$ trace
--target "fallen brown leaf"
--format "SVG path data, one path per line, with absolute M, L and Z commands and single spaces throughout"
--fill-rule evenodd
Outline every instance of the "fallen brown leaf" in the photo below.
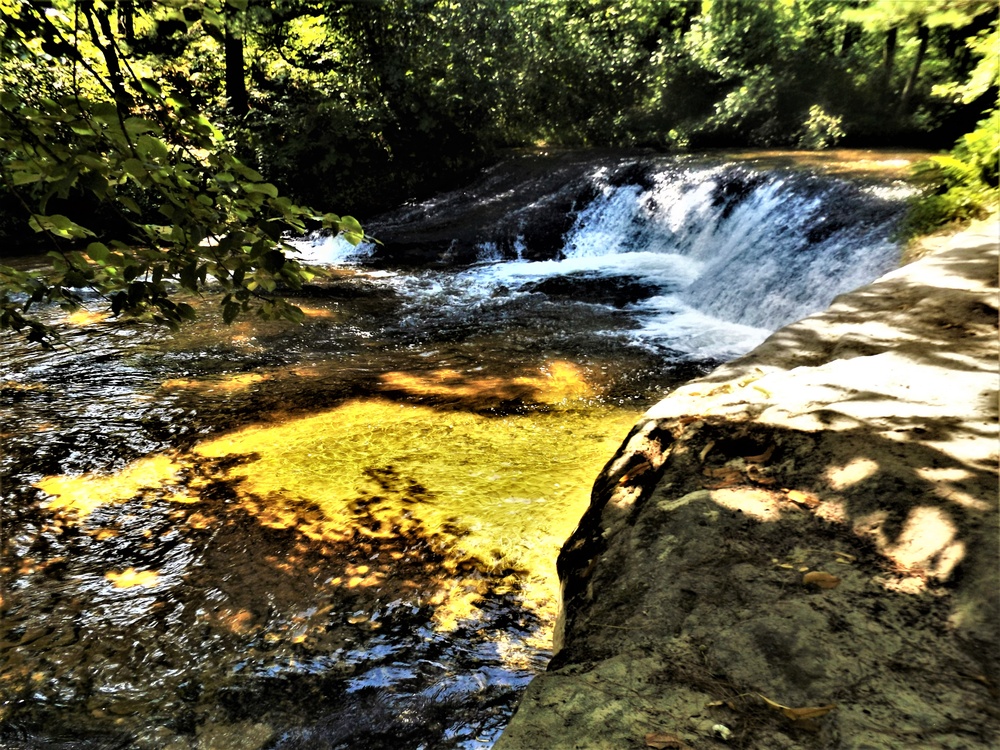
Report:
M 838 587 L 841 581 L 840 577 L 821 571 L 812 571 L 804 575 L 802 582 L 806 585 L 814 585 L 823 589 L 832 589 Z
M 783 705 L 771 700 L 758 692 L 758 696 L 771 708 L 779 711 L 787 718 L 793 721 L 801 721 L 818 718 L 832 712 L 836 707 L 835 703 L 824 706 L 805 707 L 795 708 Z
M 743 483 L 743 476 L 739 469 L 729 466 L 721 467 L 704 467 L 702 473 L 707 479 L 702 482 L 704 487 L 711 489 L 719 489 Z
M 748 478 L 749 478 L 754 482 L 761 485 L 772 485 L 776 483 L 776 480 L 765 473 L 766 469 L 754 464 L 750 464 L 746 469 Z
M 704 462 L 706 455 L 711 451 L 715 444 L 715 440 L 709 440 L 708 442 L 701 451 L 699 455 L 699 461 Z
M 618 481 L 619 486 L 620 485 L 628 483 L 640 476 L 656 468 L 654 466 L 650 461 L 642 461 L 642 462 L 630 468 L 622 475 Z
M 650 733 L 645 736 L 646 747 L 655 748 L 658 750 L 690 750 L 689 746 L 685 744 L 682 740 L 675 735 L 661 732 Z
M 744 456 L 744 461 L 751 463 L 762 463 L 768 460 L 773 454 L 776 446 L 772 444 L 763 452 L 759 454 L 751 456 Z
M 836 707 L 835 703 L 824 706 L 795 708 L 785 708 L 782 712 L 785 716 L 794 721 L 798 721 L 818 718 L 832 712 Z

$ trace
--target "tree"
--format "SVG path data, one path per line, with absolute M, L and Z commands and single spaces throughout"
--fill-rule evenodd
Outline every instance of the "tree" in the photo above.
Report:
M 274 293 L 281 287 L 298 287 L 312 272 L 292 258 L 285 234 L 304 232 L 307 220 L 322 220 L 357 243 L 363 234 L 352 217 L 320 216 L 280 195 L 276 187 L 236 157 L 219 128 L 140 60 L 131 60 L 114 30 L 117 10 L 112 2 L 81 0 L 74 3 L 0 4 L 2 39 L 0 50 L 0 176 L 4 190 L 23 206 L 29 227 L 50 242 L 51 273 L 27 273 L 0 265 L 0 328 L 23 330 L 31 341 L 47 342 L 48 330 L 30 315 L 33 306 L 50 301 L 71 309 L 80 303 L 80 289 L 89 288 L 106 298 L 112 311 L 173 326 L 194 315 L 192 306 L 175 298 L 174 289 L 195 293 L 211 282 L 220 288 L 223 316 L 227 321 L 253 309 L 263 315 L 301 319 L 301 312 Z M 189 27 L 197 23 L 224 31 L 224 10 L 217 1 L 171 7 L 170 18 Z M 114 215 L 120 233 L 89 225 L 95 203 Z
M 225 86 L 228 103 L 232 115 L 237 118 L 245 116 L 249 110 L 249 98 L 246 86 L 245 74 L 243 32 L 240 14 L 246 10 L 246 0 L 225 0 L 225 31 L 224 38 Z
M 961 136 L 949 153 L 936 156 L 916 166 L 917 174 L 936 180 L 937 188 L 917 201 L 909 218 L 909 232 L 915 233 L 925 232 L 947 223 L 984 217 L 1000 208 L 1000 108 L 997 104 L 997 93 L 1000 88 L 1000 26 L 995 16 L 990 26 L 966 38 L 966 47 L 977 62 L 965 80 L 948 82 L 935 87 L 934 94 L 967 105 L 982 99 L 988 99 L 992 105 L 972 131 Z M 966 12 L 978 10 L 980 6 L 970 2 L 965 5 Z M 969 18 L 959 18 L 966 26 Z
M 995 20 L 997 8 L 992 0 L 927 0 L 917 3 L 900 0 L 872 0 L 863 7 L 844 10 L 845 19 L 860 23 L 871 32 L 885 35 L 881 80 L 882 91 L 890 98 L 897 97 L 896 117 L 903 117 L 908 112 L 931 41 L 932 29 L 968 29 L 980 18 L 992 16 Z M 899 34 L 903 30 L 913 35 L 912 39 L 917 43 L 909 49 L 910 63 L 902 85 L 896 88 L 893 81 L 895 71 Z M 945 58 L 952 56 L 945 52 Z

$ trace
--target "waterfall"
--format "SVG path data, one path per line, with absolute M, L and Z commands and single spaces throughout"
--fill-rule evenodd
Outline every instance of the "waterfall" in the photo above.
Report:
M 416 307 L 437 306 L 436 315 L 473 315 L 485 306 L 514 305 L 520 296 L 558 291 L 565 296 L 580 290 L 579 302 L 608 302 L 593 297 L 594 288 L 628 285 L 634 298 L 621 308 L 632 318 L 625 333 L 632 341 L 680 358 L 727 359 L 750 350 L 776 329 L 826 307 L 835 296 L 868 283 L 898 264 L 898 247 L 891 237 L 913 189 L 905 185 L 848 180 L 796 170 L 759 170 L 732 163 L 687 162 L 668 159 L 603 163 L 596 159 L 539 179 L 536 169 L 528 179 L 493 173 L 477 185 L 374 221 L 373 234 L 386 233 L 385 247 L 363 246 L 355 250 L 328 240 L 312 246 L 335 254 L 337 262 L 368 262 L 381 258 L 381 265 L 409 264 L 408 252 L 433 261 L 418 271 L 399 271 L 391 282 Z
M 566 236 L 565 252 L 567 259 L 636 253 L 633 266 L 641 270 L 644 252 L 677 257 L 691 279 L 678 297 L 691 308 L 729 322 L 773 330 L 828 305 L 836 295 L 869 282 L 898 262 L 898 248 L 890 238 L 909 190 L 868 187 L 802 174 L 757 173 L 738 167 L 724 167 L 656 172 L 654 185 L 646 190 L 636 185 L 606 186 L 599 197 L 579 213 L 574 227 Z

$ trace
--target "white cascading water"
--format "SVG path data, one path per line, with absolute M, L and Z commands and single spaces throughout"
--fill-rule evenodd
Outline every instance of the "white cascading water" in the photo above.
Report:
M 871 202 L 896 204 L 897 210 L 865 212 L 832 221 L 833 214 L 857 211 L 858 194 L 855 185 L 797 174 L 749 173 L 729 167 L 662 171 L 648 191 L 635 186 L 605 187 L 601 196 L 582 211 L 566 240 L 567 263 L 576 264 L 587 257 L 597 266 L 617 266 L 620 272 L 666 280 L 665 293 L 634 306 L 644 325 L 638 336 L 696 356 L 724 358 L 744 353 L 776 329 L 826 307 L 839 294 L 864 285 L 891 269 L 898 261 L 898 246 L 890 239 L 905 198 L 912 194 L 910 187 L 873 187 L 861 189 Z M 734 184 L 745 193 L 719 201 L 721 185 Z
M 672 165 L 651 174 L 644 184 L 612 184 L 613 175 L 601 168 L 590 177 L 599 195 L 578 212 L 573 227 L 564 235 L 561 259 L 544 261 L 501 260 L 493 242 L 481 244 L 480 263 L 469 269 L 395 274 L 389 282 L 417 307 L 448 306 L 467 314 L 502 290 L 507 299 L 528 293 L 537 282 L 554 277 L 633 279 L 658 290 L 655 294 L 626 308 L 640 324 L 626 333 L 642 344 L 686 358 L 724 360 L 749 351 L 776 329 L 828 306 L 835 296 L 873 281 L 898 263 L 898 248 L 891 238 L 911 187 L 864 186 L 803 173 L 757 172 L 730 165 L 687 167 Z M 307 248 L 314 262 L 363 262 L 371 247 L 352 248 L 345 242 L 327 240 Z

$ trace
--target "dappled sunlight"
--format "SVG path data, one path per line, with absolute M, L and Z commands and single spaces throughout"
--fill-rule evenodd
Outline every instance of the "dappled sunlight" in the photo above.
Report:
M 142 489 L 166 487 L 176 483 L 179 466 L 172 456 L 161 455 L 139 460 L 117 473 L 108 475 L 93 474 L 58 476 L 49 476 L 36 483 L 37 487 L 50 496 L 46 506 L 52 511 L 66 511 L 81 517 L 86 517 L 102 504 L 126 500 L 138 494 Z
M 159 580 L 159 573 L 152 570 L 137 570 L 134 568 L 128 568 L 120 572 L 110 571 L 105 574 L 105 578 L 113 584 L 116 588 L 147 587 L 155 586 Z
M 481 407 L 515 401 L 551 404 L 594 396 L 594 391 L 581 368 L 569 361 L 550 361 L 531 374 L 508 377 L 470 375 L 453 369 L 441 369 L 428 372 L 388 372 L 381 376 L 382 389 L 388 392 L 400 392 L 417 397 L 429 397 L 446 401 L 457 401 Z
M 309 573 L 308 556 L 341 545 L 370 549 L 374 559 L 349 563 L 323 585 L 348 590 L 417 591 L 432 581 L 439 590 L 433 599 L 435 626 L 448 631 L 475 619 L 484 584 L 462 560 L 476 560 L 475 567 L 503 576 L 516 572 L 519 595 L 545 619 L 554 619 L 559 594 L 554 559 L 588 504 L 592 480 L 636 417 L 634 411 L 590 404 L 585 411 L 566 405 L 543 413 L 493 417 L 376 399 L 351 401 L 321 414 L 251 427 L 201 443 L 192 454 L 143 458 L 114 475 L 48 476 L 36 485 L 49 496 L 47 508 L 80 524 L 99 507 L 140 497 L 165 502 L 179 511 L 178 527 L 190 535 L 229 525 L 228 514 L 238 507 L 265 529 L 293 533 L 303 541 L 286 555 L 265 559 L 274 570 L 291 577 Z M 556 361 L 522 384 L 561 404 L 569 394 L 588 390 L 579 369 Z M 413 535 L 430 539 L 443 558 L 422 568 L 419 579 L 396 571 L 410 559 L 406 548 L 394 548 L 395 541 Z M 152 585 L 156 579 L 132 570 L 107 575 L 118 586 Z M 225 514 L 211 498 L 222 483 L 236 493 Z M 459 386 L 473 390 L 494 388 L 487 379 Z M 441 370 L 436 376 L 442 389 L 455 386 Z M 95 533 L 111 539 L 116 532 L 103 528 Z
M 988 512 L 991 508 L 990 504 L 981 498 L 977 498 L 961 488 L 961 482 L 974 479 L 973 473 L 966 468 L 941 468 L 926 467 L 916 469 L 916 474 L 933 485 L 935 494 L 943 499 L 950 501 L 970 510 L 981 512 Z
M 112 317 L 109 313 L 100 311 L 93 311 L 85 309 L 80 309 L 66 315 L 65 320 L 66 324 L 75 327 L 83 327 L 107 321 Z
M 841 490 L 861 482 L 877 473 L 879 467 L 877 463 L 870 459 L 860 457 L 852 460 L 844 466 L 830 466 L 826 472 L 826 477 L 832 488 L 836 490 Z
M 762 521 L 775 521 L 781 516 L 781 496 L 777 493 L 755 488 L 723 488 L 711 491 L 711 497 L 714 502 L 728 509 L 742 513 Z
M 895 539 L 888 538 L 881 526 L 874 527 L 873 532 L 881 551 L 904 570 L 923 573 L 939 581 L 946 581 L 965 556 L 965 543 L 957 540 L 958 530 L 952 518 L 939 508 L 931 506 L 919 506 L 912 509 Z
M 327 413 L 290 420 L 280 425 L 252 427 L 202 444 L 196 450 L 204 457 L 253 454 L 257 458 L 232 470 L 242 480 L 241 491 L 253 495 L 247 506 L 265 525 L 292 529 L 319 542 L 352 534 L 359 509 L 370 516 L 367 535 L 388 538 L 417 520 L 431 533 L 449 539 L 454 554 L 471 556 L 490 566 L 531 570 L 541 578 L 530 582 L 532 600 L 555 601 L 554 561 L 560 545 L 571 532 L 588 501 L 591 480 L 636 415 L 630 411 L 607 408 L 494 418 L 374 399 L 349 402 Z M 302 498 L 319 510 L 304 519 L 292 501 Z M 377 584 L 367 573 L 345 578 L 356 586 Z

